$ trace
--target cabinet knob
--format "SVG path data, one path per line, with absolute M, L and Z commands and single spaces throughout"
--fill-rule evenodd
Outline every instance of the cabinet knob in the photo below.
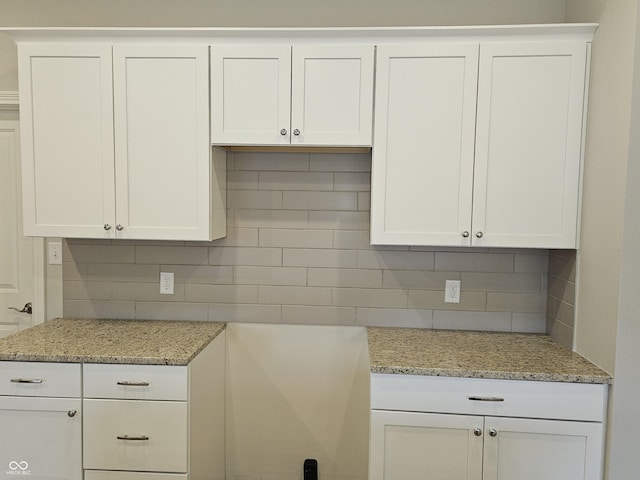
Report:
M 475 234 L 477 238 L 482 238 L 483 236 L 483 232 L 481 231 L 477 231 L 479 232 L 475 232 L 477 233 Z
M 480 436 L 482 435 L 482 429 L 476 427 L 473 432 L 475 436 L 479 437 Z
M 461 232 L 463 233 L 461 234 L 463 238 L 468 238 L 470 234 L 469 235 L 469 231 L 463 231 L 465 232 Z
M 118 231 L 122 231 L 124 228 L 125 227 L 120 224 L 117 224 L 116 226 L 116 230 Z
M 299 129 L 295 129 L 293 132 L 293 133 L 295 136 L 299 136 L 301 132 L 300 131 Z
M 280 130 L 280 134 L 283 136 L 287 135 L 287 130 L 283 128 L 283 129 Z
M 494 429 L 490 429 L 489 431 L 489 435 L 492 437 L 496 437 L 498 434 L 498 432 Z
M 111 230 L 112 226 L 109 224 L 104 224 L 104 230 L 107 231 Z
M 67 413 L 68 417 L 72 417 L 71 418 L 76 416 L 77 412 L 77 410 L 69 410 Z

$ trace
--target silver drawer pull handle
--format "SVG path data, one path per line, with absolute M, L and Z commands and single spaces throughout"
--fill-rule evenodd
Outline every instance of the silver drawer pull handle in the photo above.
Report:
M 472 401 L 494 402 L 504 402 L 504 398 L 500 397 L 493 397 L 473 396 L 469 396 L 468 399 Z
M 149 440 L 149 437 L 145 435 L 136 436 L 122 435 L 118 435 L 117 438 L 118 440 L 133 441 L 145 441 Z
M 119 381 L 118 380 L 117 385 L 123 386 L 127 386 L 146 387 L 150 385 L 150 383 L 148 382 L 135 382 L 123 381 Z
M 42 384 L 44 380 L 40 379 L 31 379 L 15 378 L 10 380 L 11 383 L 30 384 Z

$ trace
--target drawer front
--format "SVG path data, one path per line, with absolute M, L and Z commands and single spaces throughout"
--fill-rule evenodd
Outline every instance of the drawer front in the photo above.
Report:
M 188 439 L 187 410 L 187 402 L 181 402 L 120 400 L 89 400 L 83 400 L 84 421 L 83 426 L 83 436 L 84 468 L 99 470 L 119 470 L 177 473 L 187 473 L 187 443 Z
M 188 396 L 188 366 L 138 365 L 110 364 L 84 364 L 83 369 L 83 380 L 84 398 L 138 399 L 143 400 L 167 400 L 186 401 Z
M 160 473 L 138 472 L 108 471 L 90 470 L 85 470 L 84 475 L 84 480 L 188 480 L 189 478 L 188 474 L 172 474 Z
M 443 413 L 519 417 L 602 422 L 605 418 L 607 385 L 509 380 L 499 380 L 383 374 L 372 374 L 371 379 L 371 409 Z
M 80 364 L 36 362 L 23 362 L 1 361 L 0 366 L 0 395 L 52 397 L 81 397 L 81 368 Z

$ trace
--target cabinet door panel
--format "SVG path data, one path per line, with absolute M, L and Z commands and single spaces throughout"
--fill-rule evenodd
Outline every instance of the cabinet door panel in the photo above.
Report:
M 113 174 L 113 126 L 111 48 L 103 45 L 19 45 L 19 56 L 22 145 L 22 163 L 25 235 L 110 238 L 114 233 L 103 228 L 104 223 L 113 224 L 115 217 Z
M 419 478 L 434 480 L 481 480 L 483 437 L 474 435 L 474 429 L 483 427 L 483 417 L 403 412 L 377 411 L 373 410 L 371 414 L 371 434 L 369 480 L 413 480 Z
M 602 476 L 602 452 L 603 424 L 597 423 L 554 421 L 524 419 L 487 417 L 485 425 L 484 480 L 508 480 L 512 479 L 525 480 L 600 480 Z M 492 428 L 498 434 L 494 437 L 487 434 Z
M 468 245 L 471 239 L 461 236 L 462 232 L 471 230 L 471 197 L 473 177 L 475 108 L 478 50 L 478 44 L 453 45 L 378 47 L 376 78 L 376 118 L 375 122 L 372 179 L 371 242 L 377 244 Z
M 81 399 L 65 398 L 0 397 L 0 423 L 2 431 L 0 438 L 0 469 L 3 478 L 30 478 L 36 480 L 63 479 L 68 480 L 82 480 Z
M 267 145 L 290 144 L 290 134 L 291 46 L 251 46 L 212 46 L 211 51 L 211 138 L 212 144 L 225 145 Z M 282 129 L 286 130 L 285 136 L 280 133 Z
M 482 45 L 480 55 L 474 196 L 473 229 L 484 233 L 481 239 L 474 238 L 474 244 L 481 246 L 532 247 L 545 248 L 575 248 L 579 190 L 586 49 L 585 43 L 506 43 Z
M 125 227 L 117 237 L 126 238 L 205 240 L 209 239 L 209 161 L 210 155 L 208 119 L 208 46 L 115 46 L 114 51 L 114 79 L 116 162 L 117 222 Z
M 373 68 L 374 50 L 373 46 L 294 46 L 292 63 L 291 128 L 293 133 L 297 128 L 301 133 L 291 137 L 291 144 L 370 146 L 371 142 L 373 95 Z

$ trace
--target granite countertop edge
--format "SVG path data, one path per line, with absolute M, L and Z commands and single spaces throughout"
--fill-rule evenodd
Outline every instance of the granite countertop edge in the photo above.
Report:
M 115 364 L 186 366 L 208 345 L 226 329 L 226 323 L 202 321 L 139 320 L 81 319 L 66 319 L 61 318 L 48 321 L 0 340 L 0 361 Z
M 407 375 L 465 378 L 489 379 L 508 380 L 516 380 L 550 382 L 594 384 L 608 384 L 612 383 L 612 377 L 606 374 L 602 375 L 592 375 L 570 374 L 521 372 L 472 370 L 454 369 L 422 368 L 379 366 L 371 366 L 371 374 L 378 374 Z
M 555 342 L 549 335 L 505 332 L 488 332 L 461 330 L 443 330 L 407 328 L 367 327 L 367 335 L 371 374 L 405 375 L 486 379 L 593 384 L 613 384 L 613 377 L 580 355 Z

